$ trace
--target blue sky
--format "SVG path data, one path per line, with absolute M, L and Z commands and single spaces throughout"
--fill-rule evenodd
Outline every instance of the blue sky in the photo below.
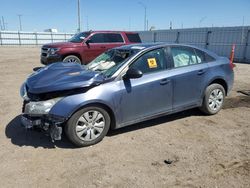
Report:
M 95 30 L 143 30 L 144 26 L 144 8 L 137 2 L 140 1 L 147 6 L 147 14 L 149 26 L 153 26 L 157 29 L 168 29 L 171 20 L 174 28 L 184 28 L 214 26 L 242 26 L 244 16 L 244 25 L 250 25 L 250 0 L 171 0 L 98 0 L 81 0 L 81 17 L 84 30 L 90 29 Z M 22 20 L 23 30 L 28 31 L 42 31 L 48 28 L 56 28 L 62 32 L 75 32 L 77 27 L 77 0 L 0 0 L 0 16 L 4 16 L 5 21 L 9 30 L 17 30 L 19 26 L 18 18 L 17 14 L 22 14 Z M 87 26 L 88 19 L 88 28 Z

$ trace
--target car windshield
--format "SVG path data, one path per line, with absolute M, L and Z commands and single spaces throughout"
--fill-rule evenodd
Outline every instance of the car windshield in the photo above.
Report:
M 79 43 L 83 41 L 83 39 L 89 36 L 90 34 L 90 32 L 81 32 L 83 33 L 78 33 L 74 35 L 70 40 L 69 38 L 69 42 Z
M 107 78 L 111 77 L 124 63 L 127 60 L 138 51 L 134 50 L 120 49 L 112 49 L 102 54 L 95 59 L 87 65 L 86 64 L 86 69 L 89 70 L 96 71 L 100 72 Z

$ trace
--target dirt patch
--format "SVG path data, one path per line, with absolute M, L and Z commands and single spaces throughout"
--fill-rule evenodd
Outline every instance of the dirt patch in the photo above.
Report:
M 19 89 L 22 83 L 33 70 L 33 68 L 41 66 L 39 62 L 39 48 L 0 47 L 0 82 L 1 86 L 0 95 L 0 181 L 1 187 L 106 187 L 200 187 L 250 187 L 250 169 L 249 165 L 250 157 L 250 100 L 249 96 L 238 93 L 239 90 L 250 90 L 250 65 L 244 64 L 237 64 L 235 71 L 235 84 L 233 90 L 227 98 L 223 109 L 219 114 L 212 116 L 204 116 L 199 110 L 195 109 L 167 116 L 109 132 L 102 142 L 94 146 L 85 148 L 75 148 L 64 136 L 62 141 L 52 143 L 49 138 L 40 132 L 24 130 L 20 125 L 20 116 L 22 104 L 22 100 L 19 96 Z

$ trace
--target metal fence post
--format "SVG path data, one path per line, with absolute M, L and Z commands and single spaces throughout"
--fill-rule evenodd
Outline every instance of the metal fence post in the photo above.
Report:
M 156 42 L 157 33 L 155 32 L 153 32 L 153 42 Z
M 249 34 L 250 36 L 249 32 L 250 34 L 250 30 L 247 30 L 246 40 L 244 41 L 246 41 L 245 44 L 243 54 L 243 59 L 245 62 L 247 53 L 248 44 Z
M 179 43 L 179 39 L 180 33 L 178 30 L 176 37 L 176 41 L 174 42 Z
M 53 33 L 51 31 L 51 40 L 53 44 Z
M 209 37 L 212 32 L 213 31 L 207 31 L 206 37 L 206 41 L 204 42 L 206 42 L 205 47 L 207 49 L 209 45 L 209 41 L 210 37 Z
M 3 45 L 2 40 L 2 35 L 1 34 L 2 34 L 0 30 L 0 46 L 1 45 Z
M 18 30 L 18 35 L 19 45 L 21 45 L 21 43 L 20 32 Z
M 34 33 L 35 37 L 35 41 L 36 45 L 38 45 L 38 41 L 37 32 Z

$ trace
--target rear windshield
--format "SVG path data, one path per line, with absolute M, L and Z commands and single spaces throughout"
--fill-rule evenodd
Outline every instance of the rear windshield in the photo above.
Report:
M 83 32 L 81 33 L 76 33 L 70 40 L 69 38 L 69 42 L 79 43 L 83 41 L 83 39 L 89 36 L 90 34 L 90 32 Z
M 130 42 L 135 43 L 141 43 L 141 38 L 140 40 L 139 34 L 135 33 L 136 34 L 126 34 L 127 37 Z

